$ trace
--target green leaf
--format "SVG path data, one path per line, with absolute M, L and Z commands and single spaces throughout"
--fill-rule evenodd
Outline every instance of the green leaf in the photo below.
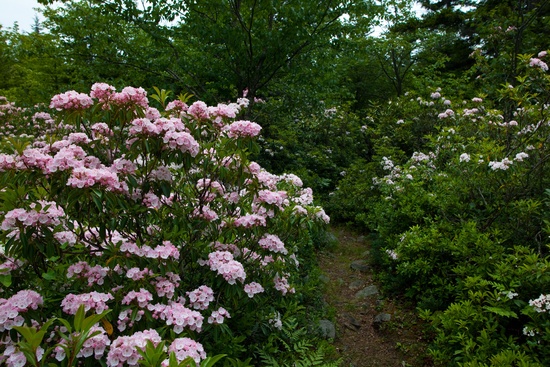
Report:
M 52 280 L 56 279 L 56 273 L 54 271 L 50 271 L 46 273 L 44 273 L 42 274 L 42 278 L 44 278 L 46 280 Z
M 6 274 L 4 275 L 0 275 L 0 282 L 4 287 L 8 287 L 11 286 L 12 282 L 12 279 L 11 274 Z
M 201 362 L 200 367 L 210 367 L 214 365 L 219 361 L 227 355 L 224 354 L 220 354 L 212 357 L 208 357 Z
M 486 306 L 483 308 L 488 311 L 496 314 L 500 316 L 517 318 L 518 317 L 516 313 L 510 310 L 502 309 L 504 308 Z

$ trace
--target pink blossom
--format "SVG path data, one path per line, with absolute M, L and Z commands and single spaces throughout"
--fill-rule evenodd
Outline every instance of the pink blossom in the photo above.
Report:
M 183 152 L 188 152 L 193 158 L 199 153 L 200 147 L 197 141 L 193 137 L 193 136 L 186 132 L 180 132 L 171 130 L 165 133 L 163 139 L 164 143 L 166 143 L 168 148 L 173 150 L 178 149 Z
M 53 227 L 59 225 L 61 222 L 61 218 L 65 216 L 65 212 L 62 208 L 57 206 L 55 202 L 38 201 L 38 203 L 34 203 L 30 205 L 31 209 L 27 211 L 27 210 L 21 208 L 13 209 L 6 214 L 2 223 L 0 229 L 7 230 L 17 229 L 18 223 L 26 227 L 35 227 L 40 226 Z M 35 210 L 37 204 L 40 206 L 40 210 Z
M 241 107 L 237 104 L 230 104 L 228 105 L 219 103 L 216 107 L 209 107 L 208 109 L 210 116 L 215 116 L 225 118 L 235 118 Z
M 151 179 L 155 181 L 163 181 L 172 182 L 173 178 L 173 177 L 172 173 L 168 167 L 163 166 L 159 166 L 159 167 L 151 171 L 150 176 Z
M 212 271 L 216 271 L 223 276 L 226 281 L 230 284 L 235 284 L 236 281 L 244 282 L 246 275 L 243 265 L 239 262 L 233 259 L 233 255 L 227 251 L 215 251 L 208 255 L 209 260 L 205 263 L 209 265 L 209 266 Z
M 521 162 L 525 159 L 529 157 L 529 155 L 528 154 L 524 152 L 519 152 L 521 153 L 517 153 L 514 160 L 517 161 Z
M 541 60 L 537 58 L 531 58 L 530 61 L 529 65 L 532 67 L 539 67 L 540 69 L 544 71 L 548 71 L 548 65 L 544 62 Z
M 207 205 L 202 205 L 202 206 L 195 208 L 191 215 L 196 218 L 201 218 L 209 222 L 211 222 L 217 219 L 218 219 L 218 214 Z
M 75 315 L 78 309 L 81 305 L 85 305 L 85 312 L 93 309 L 98 315 L 109 308 L 106 303 L 107 302 L 114 299 L 112 295 L 108 293 L 100 293 L 93 291 L 94 292 L 80 294 L 76 295 L 71 293 L 66 296 L 61 303 L 62 308 L 64 312 L 71 315 Z
M 197 120 L 204 120 L 210 118 L 208 106 L 203 102 L 201 101 L 196 101 L 188 108 L 187 113 Z
M 92 85 L 91 89 L 90 96 L 97 99 L 101 102 L 107 102 L 113 94 L 115 92 L 115 88 L 112 86 L 105 83 L 96 83 Z
M 513 162 L 514 161 L 511 161 L 507 158 L 505 158 L 501 161 L 493 161 L 489 162 L 489 167 L 493 170 L 507 170 Z
M 141 332 L 137 332 L 129 336 L 121 336 L 117 338 L 112 342 L 107 358 L 107 366 L 112 367 L 121 367 L 126 363 L 130 366 L 138 366 L 138 361 L 141 357 L 138 352 L 138 350 L 144 350 L 147 344 L 147 341 L 151 341 L 155 346 L 162 341 L 162 339 L 156 330 L 150 329 Z
M 126 273 L 126 277 L 135 281 L 138 281 L 143 279 L 148 276 L 152 276 L 153 272 L 147 268 L 144 268 L 143 270 L 138 267 L 134 267 L 129 269 Z
M 7 357 L 6 364 L 7 367 L 22 367 L 26 366 L 27 362 L 27 360 L 23 352 L 19 351 L 14 348 L 10 348 L 9 350 L 8 347 L 4 353 L 4 355 Z
M 464 153 L 460 155 L 459 160 L 461 162 L 469 162 L 470 160 L 470 155 L 468 153 Z
M 176 338 L 171 344 L 168 349 L 168 353 L 174 353 L 177 361 L 181 362 L 190 356 L 194 360 L 197 365 L 199 365 L 202 359 L 206 359 L 206 354 L 202 345 L 199 343 L 189 338 L 185 337 L 183 338 Z M 161 367 L 168 367 L 170 361 L 166 360 L 161 363 Z
M 274 279 L 275 288 L 279 291 L 280 291 L 282 295 L 286 295 L 288 293 L 295 293 L 295 289 L 290 287 L 290 286 L 286 277 L 281 277 L 277 274 Z
M 216 325 L 222 324 L 223 323 L 225 318 L 231 318 L 229 312 L 225 309 L 221 307 L 217 310 L 213 311 L 211 315 L 208 319 L 208 323 Z
M 159 134 L 160 130 L 158 126 L 152 122 L 147 118 L 139 118 L 131 121 L 131 126 L 129 130 L 129 134 L 130 136 L 134 135 L 138 135 L 142 134 L 148 136 L 155 136 Z
M 112 102 L 117 105 L 131 107 L 132 105 L 139 106 L 143 108 L 147 108 L 148 106 L 147 92 L 142 88 L 136 88 L 128 86 L 123 89 L 120 93 L 114 93 L 111 98 Z
M 86 279 L 90 287 L 95 284 L 102 285 L 109 271 L 109 267 L 103 267 L 100 265 L 96 265 L 92 267 L 85 261 L 81 261 L 69 266 L 67 272 L 67 278 L 71 278 Z
M 260 125 L 256 123 L 249 121 L 242 120 L 240 121 L 236 121 L 230 124 L 227 128 L 228 132 L 228 136 L 232 138 L 243 137 L 254 137 L 259 135 L 261 129 L 262 129 Z
M 237 227 L 242 227 L 249 228 L 259 226 L 266 226 L 266 218 L 260 215 L 254 214 L 249 214 L 238 218 L 234 221 L 234 225 Z
M 93 355 L 97 361 L 104 355 L 106 347 L 110 345 L 111 342 L 104 328 L 103 328 L 96 325 L 91 327 L 90 334 L 97 334 L 87 339 L 83 344 L 76 357 L 79 358 L 87 358 Z M 59 361 L 63 361 L 66 357 L 65 350 L 61 346 L 67 346 L 65 339 L 54 349 L 55 357 Z M 71 341 L 76 339 L 81 335 L 78 333 L 74 333 L 70 335 Z
M 113 130 L 111 130 L 107 124 L 103 122 L 98 122 L 100 123 L 96 123 L 91 126 L 92 133 L 92 137 L 95 139 L 105 138 L 111 136 L 115 135 L 114 134 Z
M 152 283 L 155 287 L 158 297 L 162 297 L 166 296 L 168 299 L 172 299 L 175 291 L 177 287 L 179 287 L 181 279 L 179 275 L 168 272 L 165 277 L 157 277 Z
M 6 257 L 4 262 L 0 264 L 0 274 L 8 274 L 12 271 L 18 269 L 25 263 L 21 260 L 10 257 Z
M 165 109 L 166 111 L 170 111 L 183 112 L 187 111 L 188 107 L 185 103 L 179 100 L 175 100 L 168 103 Z
M 145 117 L 150 120 L 155 120 L 161 118 L 161 115 L 157 108 L 151 107 L 147 107 L 146 111 L 145 112 Z
M 193 291 L 187 293 L 188 299 L 192 307 L 197 310 L 206 310 L 211 302 L 214 300 L 214 293 L 212 289 L 207 286 L 203 285 Z
M 264 292 L 264 288 L 258 283 L 256 282 L 252 282 L 248 284 L 247 283 L 244 287 L 244 291 L 248 294 L 248 297 L 253 298 L 255 294 L 261 293 Z
M 142 308 L 146 307 L 153 299 L 153 295 L 150 292 L 143 288 L 141 288 L 139 292 L 133 291 L 128 292 L 121 302 L 124 305 L 129 305 L 135 300 L 139 307 Z
M 93 101 L 91 97 L 86 94 L 77 92 L 73 90 L 56 95 L 51 99 L 50 108 L 54 108 L 59 111 L 64 110 L 81 110 L 89 108 L 93 105 Z
M 117 192 L 123 192 L 127 191 L 127 184 L 119 181 L 117 174 L 106 168 L 99 168 L 91 169 L 83 167 L 78 167 L 73 170 L 72 174 L 68 180 L 66 185 L 76 188 L 82 188 L 91 187 L 97 184 L 106 188 L 107 190 Z
M 256 202 L 267 203 L 265 204 L 276 205 L 281 209 L 287 198 L 287 193 L 284 191 L 276 191 L 278 192 L 267 190 L 261 190 L 258 192 L 258 196 L 255 200 Z
M 176 334 L 180 334 L 186 326 L 191 330 L 201 331 L 204 318 L 198 311 L 194 311 L 187 308 L 181 303 L 174 302 L 168 305 L 152 305 L 148 306 L 148 309 L 153 312 L 153 317 L 158 318 L 165 321 L 167 326 L 173 326 L 173 329 Z
M 7 330 L 11 330 L 15 326 L 23 326 L 24 320 L 21 314 L 29 310 L 29 309 L 36 310 L 39 306 L 43 305 L 43 299 L 41 295 L 34 291 L 30 290 L 21 290 L 14 295 L 7 299 L 0 298 L 0 332 Z
M 259 241 L 259 245 L 263 248 L 270 251 L 277 253 L 287 254 L 288 252 L 284 245 L 284 243 L 280 240 L 278 236 L 270 234 L 265 234 Z

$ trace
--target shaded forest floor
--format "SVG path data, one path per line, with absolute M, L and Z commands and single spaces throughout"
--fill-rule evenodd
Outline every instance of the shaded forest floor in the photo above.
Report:
M 397 301 L 384 297 L 374 279 L 374 273 L 369 263 L 370 244 L 365 237 L 344 228 L 333 228 L 332 232 L 338 240 L 337 245 L 322 252 L 319 256 L 320 267 L 326 284 L 325 300 L 328 304 L 331 315 L 336 328 L 336 336 L 334 340 L 335 357 L 343 360 L 342 367 L 381 367 L 412 366 L 416 367 L 433 366 L 426 355 L 427 343 L 423 335 L 421 322 L 414 312 Z

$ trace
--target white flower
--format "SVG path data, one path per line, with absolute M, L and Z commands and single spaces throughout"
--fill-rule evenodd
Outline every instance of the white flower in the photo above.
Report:
M 461 154 L 459 158 L 460 162 L 469 162 L 470 160 L 470 155 L 468 153 L 465 153 Z

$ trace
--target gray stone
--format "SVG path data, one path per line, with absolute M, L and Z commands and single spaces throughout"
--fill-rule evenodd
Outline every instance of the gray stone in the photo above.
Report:
M 369 269 L 369 264 L 368 266 L 365 260 L 354 260 L 350 265 L 351 268 L 355 270 L 363 272 L 367 272 Z
M 364 298 L 378 294 L 378 290 L 376 286 L 374 285 L 370 285 L 361 290 L 356 293 L 356 298 Z
M 330 282 L 330 278 L 326 275 L 325 274 L 321 274 L 319 277 L 319 281 L 322 283 L 326 284 Z
M 391 320 L 391 315 L 386 313 L 382 313 L 375 316 L 373 322 L 374 324 L 378 324 L 379 325 L 385 322 L 387 322 Z
M 356 319 L 352 316 L 348 314 L 344 314 L 344 316 L 343 325 L 349 329 L 352 330 L 356 331 L 357 330 L 361 327 L 361 323 Z
M 320 336 L 325 339 L 335 339 L 336 333 L 335 325 L 330 321 L 328 320 L 320 320 L 319 323 Z
M 350 283 L 349 288 L 351 290 L 355 290 L 361 288 L 364 284 L 365 283 L 361 280 L 357 280 Z

